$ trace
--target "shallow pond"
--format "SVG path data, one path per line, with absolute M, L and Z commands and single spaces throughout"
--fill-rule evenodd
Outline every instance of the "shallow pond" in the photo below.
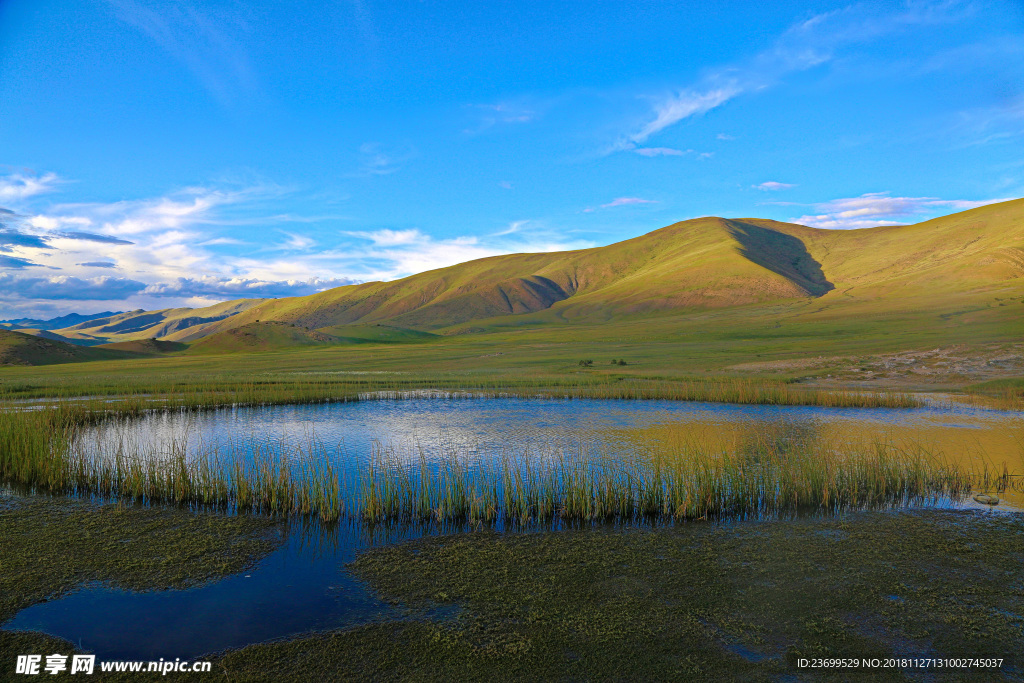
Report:
M 112 445 L 141 453 L 166 452 L 172 443 L 191 452 L 203 450 L 226 455 L 250 452 L 254 444 L 282 453 L 304 454 L 314 445 L 317 453 L 344 469 L 362 467 L 377 447 L 439 459 L 453 453 L 482 460 L 501 453 L 580 451 L 592 457 L 634 451 L 651 443 L 695 445 L 712 449 L 733 446 L 755 436 L 806 443 L 863 443 L 875 440 L 918 445 L 956 461 L 965 458 L 999 467 L 1005 462 L 1012 471 L 1024 467 L 1024 414 L 956 404 L 938 404 L 916 409 L 830 408 L 807 406 L 744 405 L 670 401 L 578 400 L 499 398 L 411 398 L 293 406 L 239 408 L 198 412 L 159 412 L 131 421 L 96 428 L 83 437 L 88 447 L 109 449 Z
M 381 446 L 399 453 L 423 453 L 429 460 L 452 452 L 482 461 L 508 451 L 553 452 L 570 449 L 597 457 L 613 457 L 660 443 L 698 443 L 708 447 L 741 443 L 753 433 L 786 442 L 859 442 L 874 440 L 914 442 L 952 459 L 964 459 L 1021 474 L 1024 467 L 1024 415 L 966 406 L 936 406 L 914 409 L 844 409 L 641 401 L 433 398 L 223 410 L 193 413 L 157 413 L 114 426 L 99 427 L 85 438 L 96 444 L 130 443 L 141 452 L 166 449 L 169 442 L 230 455 L 259 443 L 286 453 L 302 453 L 312 440 L 319 444 L 317 453 L 334 461 L 343 470 L 356 470 Z M 293 524 L 283 545 L 251 571 L 191 590 L 133 593 L 92 585 L 71 595 L 23 610 L 5 628 L 41 630 L 67 639 L 108 659 L 193 658 L 204 653 L 314 630 L 342 627 L 396 614 L 394 608 L 380 603 L 341 568 L 363 548 L 439 531 L 436 527 L 342 524 L 323 530 Z M 1003 499 L 1023 508 L 1018 494 Z M 943 500 L 940 505 L 974 504 Z

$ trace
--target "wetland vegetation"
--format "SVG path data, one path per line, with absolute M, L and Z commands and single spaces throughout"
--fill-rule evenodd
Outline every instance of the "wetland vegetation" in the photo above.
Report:
M 357 626 L 212 654 L 214 672 L 194 680 L 250 681 L 576 679 L 719 679 L 770 680 L 793 674 L 804 680 L 846 680 L 851 673 L 799 670 L 797 659 L 819 657 L 970 656 L 1003 658 L 1001 671 L 943 672 L 941 679 L 1019 678 L 1024 634 L 1024 593 L 1017 579 L 1024 554 L 1024 527 L 1018 516 L 944 509 L 780 517 L 758 521 L 608 527 L 587 525 L 544 533 L 501 534 L 487 531 L 430 537 L 364 551 L 348 568 L 401 614 Z M 88 580 L 111 581 L 137 590 L 189 584 L 246 566 L 274 543 L 275 523 L 258 519 L 147 508 L 103 508 L 87 502 L 4 497 L 0 509 L 0 544 L 18 549 L 18 563 L 48 568 L 33 582 L 30 571 L 4 572 L 4 614 Z M 30 651 L 72 652 L 76 646 L 39 633 L 0 631 L 0 657 L 6 667 L 15 654 Z M 859 674 L 870 680 L 916 680 L 920 672 L 901 668 Z M 119 566 L 125 556 L 109 544 L 136 543 L 135 566 Z M 138 530 L 148 531 L 148 542 L 138 542 Z
M 120 442 L 95 449 L 85 436 L 90 425 L 117 423 L 147 411 L 144 397 L 125 402 L 85 401 L 29 406 L 0 412 L 0 479 L 30 491 L 107 496 L 136 502 L 189 504 L 237 511 L 310 515 L 329 522 L 345 517 L 374 521 L 423 519 L 480 521 L 574 519 L 697 518 L 725 514 L 758 514 L 788 509 L 861 507 L 937 497 L 961 497 L 974 488 L 1003 491 L 1019 484 L 1006 468 L 970 468 L 916 444 L 893 444 L 880 439 L 829 443 L 781 443 L 769 433 L 750 432 L 741 443 L 708 445 L 671 437 L 633 444 L 634 456 L 607 459 L 562 449 L 553 457 L 510 448 L 498 458 L 476 464 L 451 447 L 435 463 L 379 446 L 358 471 L 337 469 L 312 436 L 296 455 L 251 442 L 247 450 L 226 455 L 211 449 L 190 451 L 186 443 L 173 437 L 160 447 L 160 456 L 136 451 Z M 181 404 L 177 411 L 199 410 L 209 393 L 167 399 Z M 401 397 L 396 391 L 353 394 L 333 400 L 349 401 Z M 709 393 L 720 397 L 721 386 L 708 383 Z M 268 404 L 279 396 L 270 394 L 262 398 Z
M 792 672 L 797 656 L 918 652 L 1001 652 L 1020 640 L 1019 591 L 995 587 L 996 573 L 1010 581 L 1021 532 L 1015 518 L 919 508 L 958 501 L 977 490 L 1017 495 L 1024 452 L 1005 452 L 1011 463 L 957 458 L 930 443 L 826 431 L 807 435 L 760 425 L 702 440 L 674 423 L 611 430 L 626 446 L 613 454 L 578 448 L 508 448 L 487 460 L 461 444 L 379 445 L 355 463 L 340 467 L 314 435 L 291 451 L 255 439 L 239 441 L 240 450 L 226 451 L 174 436 L 180 425 L 278 406 L 338 403 L 336 410 L 445 401 L 454 410 L 520 400 L 540 414 L 558 406 L 598 404 L 653 405 L 666 398 L 733 400 L 735 409 L 921 411 L 921 396 L 809 390 L 788 382 L 739 379 L 536 378 L 505 387 L 497 379 L 442 383 L 435 377 L 329 375 L 325 381 L 189 385 L 117 388 L 77 398 L 28 384 L 7 392 L 0 418 L 0 478 L 14 489 L 39 496 L 6 498 L 1 541 L 22 563 L 2 565 L 13 605 L 3 616 L 98 581 L 138 592 L 208 583 L 246 567 L 271 550 L 291 521 L 309 519 L 328 537 L 338 526 L 427 528 L 423 540 L 369 545 L 343 560 L 368 589 L 402 613 L 324 632 L 212 654 L 222 680 L 306 680 L 489 677 L 579 677 L 600 670 L 610 679 L 634 669 L 653 681 L 684 676 L 742 675 L 755 680 Z M 24 650 L 71 651 L 72 646 L 45 634 L 0 630 L 3 658 Z M 156 449 L 96 436 L 163 422 L 172 436 Z M 182 544 L 155 569 L 132 554 L 129 540 Z M 71 525 L 76 530 L 62 555 L 29 547 L 27 540 L 42 527 L 44 544 Z M 53 570 L 34 574 L 25 566 L 46 562 Z M 86 553 L 75 544 L 106 538 Z M 951 577 L 976 586 L 966 592 Z

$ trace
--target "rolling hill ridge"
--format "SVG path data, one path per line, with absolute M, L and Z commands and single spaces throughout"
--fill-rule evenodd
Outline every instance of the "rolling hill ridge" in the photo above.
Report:
M 826 306 L 868 304 L 878 311 L 941 306 L 948 302 L 1001 292 L 1009 296 L 1024 294 L 1024 200 L 1012 200 L 913 225 L 854 230 L 828 230 L 762 219 L 699 218 L 672 225 L 642 236 L 604 247 L 567 252 L 497 256 L 410 276 L 401 280 L 350 285 L 306 297 L 272 300 L 209 326 L 202 335 L 214 334 L 258 319 L 290 322 L 313 329 L 337 325 L 380 322 L 443 333 L 457 332 L 466 323 L 522 316 L 542 322 L 600 321 L 641 315 L 817 300 Z
M 480 332 L 507 326 L 585 324 L 736 309 L 756 311 L 770 306 L 834 316 L 883 316 L 902 311 L 934 311 L 936 315 L 959 315 L 955 311 L 990 306 L 994 296 L 1011 300 L 1024 299 L 1024 200 L 1013 200 L 911 225 L 852 230 L 828 230 L 764 219 L 705 217 L 679 222 L 644 235 L 606 246 L 565 252 L 513 254 L 480 259 L 387 282 L 371 282 L 341 287 L 303 297 L 230 301 L 206 308 L 127 312 L 85 321 L 45 333 L 56 343 L 63 339 L 79 344 L 104 344 L 152 339 L 193 344 L 188 353 L 224 353 L 331 344 L 423 342 L 442 335 Z

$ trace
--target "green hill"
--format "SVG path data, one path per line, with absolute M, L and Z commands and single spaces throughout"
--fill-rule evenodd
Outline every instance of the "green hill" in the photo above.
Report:
M 204 338 L 189 347 L 188 354 L 213 354 L 276 350 L 306 346 L 319 346 L 341 344 L 345 341 L 331 335 L 301 327 L 291 323 L 272 321 L 258 321 L 223 331 Z
M 187 349 L 189 345 L 179 342 L 174 342 L 156 339 L 144 339 L 139 340 L 120 342 L 99 345 L 92 348 L 116 351 L 122 351 L 130 353 L 145 355 L 160 355 L 179 352 Z
M 319 328 L 318 331 L 346 341 L 357 343 L 416 343 L 438 338 L 438 335 L 423 331 L 377 323 L 376 324 L 354 325 L 341 325 Z
M 0 365 L 43 365 L 93 360 L 110 360 L 131 357 L 128 354 L 114 350 L 101 350 L 74 345 L 14 331 L 0 329 Z
M 1013 200 L 912 225 L 853 230 L 827 230 L 757 218 L 730 219 L 707 217 L 680 222 L 638 237 L 603 247 L 555 253 L 516 254 L 480 259 L 391 281 L 344 286 L 309 296 L 268 300 L 238 300 L 202 309 L 129 312 L 90 321 L 51 333 L 86 343 L 148 339 L 192 343 L 189 354 L 230 353 L 328 345 L 425 342 L 443 335 L 483 333 L 528 327 L 549 330 L 551 339 L 569 328 L 611 329 L 620 323 L 630 334 L 654 327 L 671 339 L 673 329 L 767 339 L 823 333 L 896 337 L 912 328 L 943 343 L 957 343 L 982 329 L 1003 338 L 1018 331 L 1024 339 L 1024 200 Z
M 993 295 L 1024 296 L 1024 200 L 1014 200 L 908 226 L 894 226 L 860 230 L 827 230 L 761 219 L 702 218 L 681 222 L 633 239 L 603 247 L 558 253 L 518 254 L 481 259 L 388 282 L 374 282 L 337 288 L 310 296 L 269 301 L 209 326 L 203 333 L 219 332 L 259 319 L 289 322 L 313 329 L 379 323 L 444 333 L 518 322 L 550 323 L 611 321 L 636 316 L 808 302 L 825 309 L 841 307 L 858 316 L 905 310 L 956 308 L 991 299 Z

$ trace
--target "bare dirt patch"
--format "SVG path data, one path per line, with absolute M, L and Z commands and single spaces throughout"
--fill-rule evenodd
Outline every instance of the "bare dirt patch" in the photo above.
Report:
M 755 373 L 776 373 L 790 375 L 807 374 L 800 379 L 805 383 L 819 385 L 856 384 L 865 388 L 898 387 L 948 388 L 992 380 L 1024 375 L 1024 344 L 992 344 L 972 346 L 961 345 L 939 348 L 905 351 L 897 353 L 859 356 L 827 357 L 823 356 L 738 364 L 725 369 Z

